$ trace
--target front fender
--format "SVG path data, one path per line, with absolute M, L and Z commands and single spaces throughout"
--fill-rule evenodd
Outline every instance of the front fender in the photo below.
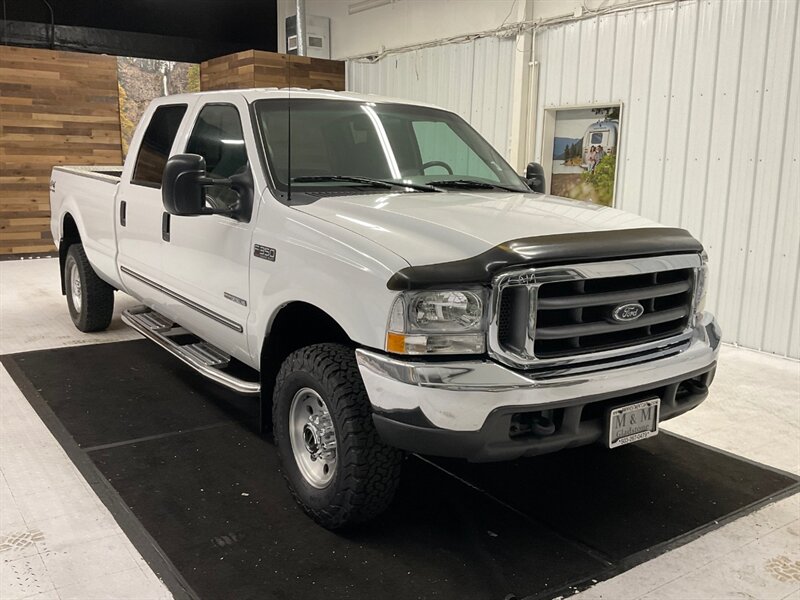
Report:
M 272 260 L 251 256 L 251 296 L 254 301 L 248 325 L 250 355 L 258 358 L 266 334 L 281 308 L 292 302 L 305 302 L 325 312 L 338 323 L 351 340 L 365 347 L 383 348 L 389 309 L 397 293 L 389 290 L 386 284 L 391 275 L 408 264 L 394 253 L 360 235 L 312 216 L 286 208 L 285 220 L 274 222 L 269 231 L 258 229 L 254 232 L 254 243 L 270 247 L 274 252 Z

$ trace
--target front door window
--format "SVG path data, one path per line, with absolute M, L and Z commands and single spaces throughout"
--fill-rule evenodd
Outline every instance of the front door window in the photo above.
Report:
M 199 114 L 188 142 L 186 152 L 203 156 L 205 160 L 208 176 L 215 178 L 228 178 L 245 170 L 248 164 L 247 156 L 239 112 L 234 106 L 226 104 L 212 104 L 204 107 Z M 206 202 L 211 208 L 228 209 L 238 201 L 238 194 L 227 186 L 208 186 L 206 190 Z

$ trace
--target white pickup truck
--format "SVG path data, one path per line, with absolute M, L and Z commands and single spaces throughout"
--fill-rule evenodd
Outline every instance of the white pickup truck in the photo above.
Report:
M 299 504 L 320 524 L 333 529 L 377 516 L 393 498 L 405 452 L 487 461 L 508 460 L 593 443 L 612 448 L 657 434 L 660 422 L 689 410 L 705 400 L 715 369 L 721 333 L 705 308 L 706 257 L 701 244 L 684 230 L 668 228 L 610 208 L 543 195 L 534 164 L 524 180 L 468 124 L 451 112 L 404 101 L 345 93 L 257 89 L 170 96 L 153 101 L 138 126 L 124 167 L 54 167 L 51 184 L 52 233 L 59 246 L 63 290 L 74 324 L 86 333 L 108 327 L 116 289 L 143 303 L 122 315 L 127 323 L 218 384 L 255 397 L 271 420 L 284 475 Z

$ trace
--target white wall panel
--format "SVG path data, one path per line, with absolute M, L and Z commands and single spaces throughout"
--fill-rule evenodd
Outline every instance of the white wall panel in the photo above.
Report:
M 510 132 L 515 38 L 486 37 L 466 43 L 445 45 L 392 55 L 376 63 L 347 61 L 347 90 L 416 100 L 435 104 L 457 113 L 470 123 L 496 148 L 507 157 L 510 151 L 511 136 Z
M 753 287 L 753 273 L 748 273 L 747 259 L 757 243 L 768 244 L 766 237 L 751 238 L 754 211 L 762 211 L 765 204 L 762 191 L 754 187 L 758 180 L 758 159 L 763 148 L 759 148 L 762 135 L 764 83 L 768 50 L 768 37 L 772 10 L 770 0 L 748 0 L 740 17 L 744 20 L 740 51 L 741 63 L 734 100 L 735 111 L 730 148 L 732 152 L 726 153 L 724 147 L 716 149 L 723 162 L 727 154 L 732 169 L 728 182 L 725 222 L 720 223 L 723 229 L 718 235 L 716 251 L 719 256 L 717 274 L 713 288 L 720 313 L 729 316 L 731 330 L 735 332 L 740 341 L 743 335 L 742 320 L 742 299 L 749 294 L 758 294 Z M 730 293 L 738 289 L 741 293 Z
M 599 57 L 598 52 L 605 43 L 601 43 L 599 37 L 599 28 L 596 23 L 587 20 L 578 22 L 580 29 L 579 36 L 580 42 L 578 47 L 579 55 L 578 63 L 579 67 L 576 74 L 576 97 L 584 97 L 595 90 L 595 78 L 598 68 Z
M 690 125 L 693 106 L 693 88 L 696 84 L 694 77 L 698 35 L 700 24 L 696 17 L 696 13 L 692 4 L 684 3 L 679 5 L 676 14 L 677 22 L 674 27 L 675 56 L 671 66 L 671 83 L 668 91 L 669 99 L 664 155 L 664 167 L 659 196 L 671 195 L 674 199 L 669 202 L 655 201 L 659 208 L 658 220 L 671 223 L 681 223 L 685 187 L 682 182 L 686 176 L 689 163 L 689 141 L 691 133 Z
M 513 22 L 521 17 L 524 2 L 516 0 L 405 0 L 392 2 L 350 15 L 349 7 L 357 0 L 305 0 L 307 14 L 331 18 L 331 59 L 346 60 L 352 57 L 378 53 L 383 48 L 391 49 L 496 28 L 504 23 Z M 296 0 L 277 0 L 278 24 L 278 52 L 285 52 L 285 17 L 295 13 Z M 560 12 L 572 13 L 573 6 L 559 6 Z M 540 6 L 540 1 L 536 0 L 536 7 L 530 6 L 531 15 Z M 616 0 L 622 2 L 632 0 Z
M 599 18 L 597 23 L 586 21 L 586 27 L 590 27 L 596 30 L 597 34 L 594 66 L 594 72 L 586 74 L 585 78 L 586 85 L 592 85 L 592 90 L 588 92 L 584 89 L 579 90 L 582 95 L 593 94 L 598 98 L 610 99 L 614 83 L 614 68 L 617 39 L 616 31 L 617 19 L 609 16 Z
M 727 341 L 800 359 L 800 147 L 793 132 L 800 130 L 800 39 L 800 11 L 795 0 L 687 0 L 670 4 L 637 9 L 537 31 L 535 57 L 540 65 L 536 126 L 537 153 L 541 159 L 544 110 L 618 101 L 624 104 L 616 206 L 673 225 L 687 228 L 702 240 L 711 257 L 712 272 L 709 305 L 718 315 Z
M 747 248 L 746 269 L 750 293 L 743 295 L 740 322 L 742 345 L 761 346 L 765 337 L 777 339 L 788 345 L 787 353 L 797 355 L 798 349 L 797 290 L 793 294 L 794 306 L 791 302 L 779 309 L 795 313 L 794 321 L 788 324 L 778 317 L 778 309 L 767 315 L 759 314 L 759 307 L 766 305 L 770 296 L 783 297 L 779 288 L 792 281 L 791 267 L 797 264 L 798 234 L 800 219 L 800 198 L 796 143 L 793 136 L 787 133 L 799 130 L 798 110 L 789 111 L 789 106 L 798 106 L 798 77 L 792 73 L 792 60 L 780 60 L 781 55 L 793 48 L 793 65 L 800 65 L 800 40 L 782 23 L 791 22 L 797 17 L 798 3 L 781 3 L 771 16 L 765 65 L 759 142 L 757 156 L 758 164 L 752 186 L 761 194 L 752 212 Z M 796 202 L 782 203 L 778 200 L 785 194 L 793 195 Z M 793 184 L 784 176 L 794 173 Z M 792 330 L 795 334 L 793 340 L 785 338 L 787 331 L 791 337 Z M 771 265 L 766 270 L 758 267 L 767 263 Z

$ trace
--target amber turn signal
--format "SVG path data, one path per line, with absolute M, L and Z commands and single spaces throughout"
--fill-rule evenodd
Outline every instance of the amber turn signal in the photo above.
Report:
M 405 335 L 403 334 L 392 332 L 388 332 L 386 342 L 386 348 L 388 352 L 397 353 L 405 353 Z

